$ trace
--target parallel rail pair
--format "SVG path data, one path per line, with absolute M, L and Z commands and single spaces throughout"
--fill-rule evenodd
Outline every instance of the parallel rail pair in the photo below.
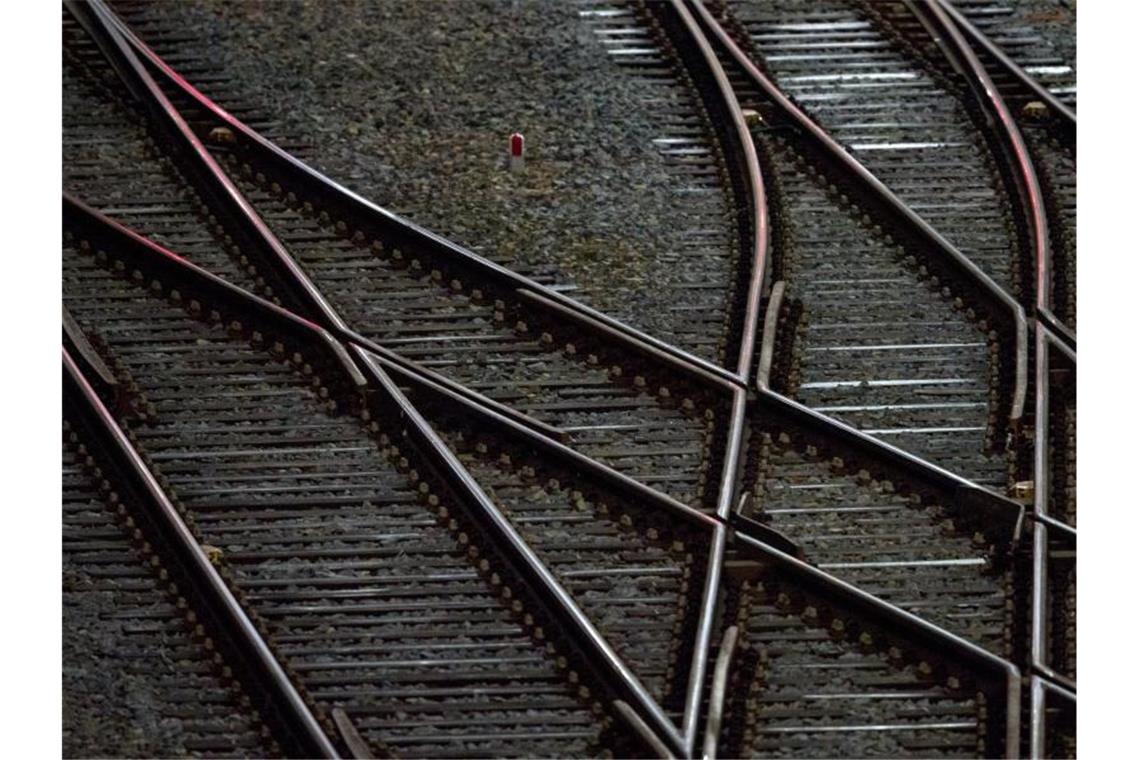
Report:
M 379 235 L 437 248 L 444 256 L 458 259 L 504 287 L 512 289 L 535 304 L 555 311 L 641 354 L 664 363 L 702 383 L 714 384 L 733 395 L 727 445 L 715 519 L 708 524 L 714 533 L 698 638 L 705 646 L 695 645 L 683 730 L 678 733 L 654 707 L 652 700 L 644 698 L 622 672 L 610 681 L 626 685 L 615 689 L 635 706 L 633 714 L 654 732 L 659 732 L 672 751 L 691 753 L 696 739 L 696 727 L 718 583 L 720 561 L 712 562 L 731 536 L 738 537 L 740 543 L 770 557 L 780 565 L 818 583 L 823 589 L 849 605 L 861 602 L 895 628 L 931 636 L 937 644 L 950 644 L 966 657 L 974 657 L 1013 684 L 1016 680 L 1006 666 L 947 636 L 938 629 L 874 599 L 864 599 L 854 590 L 806 566 L 801 567 L 789 556 L 747 536 L 746 532 L 732 529 L 742 524 L 732 513 L 738 473 L 740 448 L 746 413 L 750 369 L 764 281 L 766 244 L 763 191 L 753 151 L 751 165 L 745 161 L 749 178 L 746 186 L 752 188 L 754 244 L 750 251 L 753 264 L 745 310 L 744 342 L 739 352 L 740 363 L 735 375 L 653 340 L 551 292 L 547 292 L 429 234 L 408 225 L 343 190 L 285 156 L 197 94 L 155 58 L 150 58 L 151 65 L 217 117 L 218 123 L 236 131 L 266 163 L 275 162 L 278 171 L 289 174 L 327 205 L 339 204 L 354 221 L 364 217 L 383 229 Z M 198 182 L 219 209 L 224 209 L 255 247 L 260 247 L 269 259 L 277 258 L 286 273 L 284 280 L 294 286 L 297 299 L 336 339 L 346 341 L 355 356 L 365 356 L 365 349 L 378 353 L 380 348 L 353 334 L 295 265 L 290 266 L 289 255 L 247 204 L 240 203 L 240 194 L 232 184 L 226 184 L 224 173 L 212 162 L 187 126 L 161 94 L 137 59 L 132 63 L 125 39 L 115 39 L 114 20 L 105 15 L 101 22 L 112 45 L 108 47 L 113 59 L 117 56 L 128 79 L 147 88 L 144 102 L 158 102 L 171 134 L 177 136 L 206 164 L 205 179 Z M 950 474 L 934 468 L 909 455 L 794 404 L 761 386 L 758 393 L 765 408 L 792 416 L 802 424 L 843 436 L 848 444 L 866 451 L 873 457 L 887 461 L 956 494 L 956 499 L 971 493 L 1000 506 L 1001 500 Z M 698 28 L 694 19 L 704 13 L 702 5 L 694 8 L 695 14 L 678 2 L 671 7 L 682 24 L 691 31 Z M 436 446 L 436 462 L 463 485 L 462 469 Z M 743 119 L 738 108 L 731 112 L 735 138 L 745 149 L 752 144 L 746 130 L 742 134 Z M 700 49 L 720 88 L 727 82 L 710 54 L 707 41 Z M 495 406 L 454 386 L 448 390 L 488 409 Z M 549 430 L 514 415 L 515 421 L 549 434 Z M 1017 703 L 1012 685 L 1006 697 L 1010 712 Z M 533 567 L 523 575 L 541 580 L 541 567 Z M 510 550 L 525 557 L 525 544 Z M 589 620 L 578 620 L 573 627 L 580 631 Z M 409 371 L 422 379 L 426 374 L 413 367 Z M 778 536 L 760 536 L 770 542 L 779 541 Z M 146 52 L 138 41 L 131 41 L 138 51 Z M 420 442 L 432 451 L 431 441 L 427 438 Z M 555 608 L 560 606 L 557 593 L 553 595 Z M 644 491 L 640 491 L 641 498 L 652 498 Z M 1016 734 L 1016 713 L 1011 721 Z M 1009 752 L 1010 737 L 1007 732 L 1006 747 Z M 600 661 L 607 661 L 603 648 Z M 624 484 L 637 491 L 637 485 Z M 749 532 L 758 528 L 746 525 Z M 599 655 L 595 638 L 595 656 Z

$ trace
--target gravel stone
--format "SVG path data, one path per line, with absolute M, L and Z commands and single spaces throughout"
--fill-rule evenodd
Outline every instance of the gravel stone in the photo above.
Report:
M 685 255 L 682 233 L 688 205 L 651 141 L 663 131 L 630 74 L 619 69 L 580 14 L 581 3 L 433 0 L 429 2 L 263 2 L 202 0 L 149 5 L 141 15 L 192 37 L 179 50 L 208 50 L 212 69 L 230 75 L 242 94 L 240 100 L 275 122 L 269 137 L 310 147 L 305 158 L 333 178 L 374 201 L 483 254 L 531 275 L 550 275 L 576 297 L 666 340 L 685 326 L 684 312 L 669 312 L 668 304 L 685 295 L 678 259 Z M 521 174 L 507 171 L 507 137 L 517 130 L 526 136 L 527 166 Z

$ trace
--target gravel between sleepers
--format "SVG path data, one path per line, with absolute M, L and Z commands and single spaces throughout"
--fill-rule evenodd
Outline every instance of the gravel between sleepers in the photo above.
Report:
M 666 340 L 685 330 L 685 312 L 666 308 L 675 299 L 686 299 L 687 273 L 675 262 L 686 253 L 683 237 L 688 204 L 651 140 L 663 131 L 630 74 L 615 63 L 578 11 L 591 6 L 563 0 L 499 2 L 469 0 L 294 2 L 197 0 L 149 5 L 141 17 L 179 31 L 178 54 L 204 54 L 209 69 L 233 77 L 229 87 L 276 124 L 270 136 L 308 146 L 306 158 L 327 174 L 380 204 L 481 253 L 531 275 L 552 275 L 556 284 L 572 286 L 571 295 Z M 526 136 L 527 169 L 518 175 L 507 171 L 507 139 L 516 130 Z M 700 274 L 727 289 L 729 262 L 721 272 Z

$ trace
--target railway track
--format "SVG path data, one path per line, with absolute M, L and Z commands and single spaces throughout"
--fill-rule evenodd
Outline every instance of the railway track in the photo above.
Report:
M 110 502 L 121 498 L 117 492 L 102 489 L 102 472 L 77 432 L 65 420 L 63 456 L 64 620 L 64 652 L 69 664 L 64 694 L 64 753 L 69 756 L 90 753 L 97 747 L 110 756 L 129 748 L 131 754 L 244 755 L 279 756 L 280 750 L 262 731 L 248 697 L 227 672 L 230 666 L 217 663 L 192 621 L 186 620 L 187 602 L 150 546 L 132 536 L 136 526 L 123 504 Z
M 1006 200 L 1011 174 L 990 155 L 997 137 L 976 135 L 971 103 L 907 22 L 860 3 L 820 14 L 745 22 L 741 5 L 680 2 L 629 6 L 590 2 L 581 12 L 625 69 L 668 103 L 658 147 L 701 196 L 709 230 L 693 234 L 694 270 L 721 267 L 724 287 L 700 286 L 703 320 L 684 341 L 647 335 L 392 215 L 307 168 L 195 90 L 101 5 L 74 7 L 65 19 L 65 341 L 77 379 L 72 403 L 100 409 L 161 490 L 265 647 L 263 670 L 236 676 L 270 715 L 256 740 L 283 753 L 424 756 L 696 753 L 766 756 L 994 756 L 1076 747 L 1072 730 L 1045 734 L 1045 715 L 1067 715 L 1075 692 L 1075 343 L 1050 280 L 1029 275 L 1049 250 L 1025 235 L 1033 216 Z M 929 97 L 921 119 L 901 128 L 890 109 L 899 91 L 877 86 L 830 112 L 841 91 L 810 65 L 866 66 L 867 37 L 873 61 Z M 897 196 L 843 160 L 778 95 L 792 81 L 808 82 L 796 97 L 824 127 L 875 112 L 859 139 L 888 141 L 866 164 Z M 838 56 L 787 56 L 782 81 L 763 45 L 819 45 Z M 226 725 L 203 752 L 248 754 L 248 737 Z M 1002 493 L 1035 477 L 1040 495 L 1029 513 Z M 1061 146 L 1064 125 L 1020 110 L 1026 125 Z M 226 653 L 253 643 L 215 619 Z M 1020 417 L 1029 393 L 1036 401 L 1028 444 Z M 1031 351 L 1021 299 L 1032 311 L 1035 346 Z M 169 29 L 156 38 L 175 48 L 185 41 Z M 931 176 L 957 190 L 938 199 Z M 1064 204 L 1049 190 L 1048 214 Z
M 1019 67 L 1067 106 L 1075 111 L 1077 97 L 1076 78 L 1075 11 L 1062 2 L 1008 2 L 1001 0 L 967 0 L 953 3 L 954 8 Z M 1003 90 L 1012 78 L 994 78 Z
M 801 325 L 797 387 L 789 389 L 807 404 L 990 487 L 1005 487 L 1005 461 L 992 453 L 1002 445 L 996 387 L 1009 380 L 995 377 L 998 335 L 971 319 L 955 283 L 931 274 L 926 263 L 896 239 L 897 232 L 861 207 L 811 160 L 810 146 L 793 134 L 773 129 L 757 133 L 769 166 L 765 173 L 779 214 L 775 228 L 782 260 L 775 265 L 809 315 Z M 907 204 L 961 247 L 961 251 L 998 281 L 1007 283 L 1016 251 L 1007 230 L 995 176 L 962 108 L 903 56 L 891 50 L 856 6 L 836 4 L 834 8 L 792 3 L 774 6 L 728 5 L 755 60 L 770 68 L 774 83 L 781 86 Z M 756 84 L 738 72 L 735 82 L 743 106 L 762 113 L 770 102 Z M 929 107 L 909 108 L 915 96 Z M 735 62 L 725 61 L 730 71 L 741 71 Z
M 672 307 L 676 316 L 655 333 L 681 345 L 701 346 L 696 352 L 728 367 L 740 342 L 739 325 L 732 317 L 743 294 L 742 279 L 747 277 L 746 258 L 740 256 L 737 241 L 751 239 L 748 210 L 733 194 L 721 138 L 701 100 L 700 89 L 689 69 L 683 65 L 671 40 L 661 33 L 650 3 L 628 4 L 586 0 L 578 12 L 604 46 L 609 58 L 630 77 L 647 108 L 653 111 L 661 133 L 651 140 L 691 213 L 683 220 L 688 224 L 674 261 L 684 283 Z M 715 336 L 716 344 L 703 348 Z
M 385 433 L 370 437 L 368 427 L 338 413 L 325 385 L 311 383 L 313 365 L 273 356 L 274 346 L 251 347 L 246 340 L 194 318 L 216 310 L 200 301 L 170 304 L 169 290 L 142 288 L 114 277 L 115 263 L 66 249 L 65 302 L 85 333 L 94 334 L 154 410 L 150 424 L 131 429 L 136 447 L 197 529 L 216 561 L 230 570 L 235 588 L 265 626 L 278 655 L 318 706 L 344 708 L 367 742 L 406 755 L 518 754 L 595 751 L 601 722 L 593 715 L 589 692 L 542 643 L 545 637 L 471 539 L 427 487 L 424 477 Z M 685 614 L 686 551 L 683 536 L 664 542 L 623 529 L 620 521 L 596 517 L 564 473 L 565 493 L 551 477 L 545 502 L 514 480 L 524 475 L 508 471 L 490 485 L 493 494 L 512 505 L 506 512 L 547 560 L 658 698 L 665 696 L 681 626 L 660 628 L 662 616 Z M 577 544 L 555 543 L 572 526 L 587 531 L 594 539 Z M 611 576 L 617 564 L 625 571 L 615 580 L 596 571 L 603 558 Z M 640 586 L 654 594 L 630 594 Z
M 535 281 L 564 292 L 708 360 L 723 363 L 739 342 L 730 334 L 736 326 L 725 318 L 737 275 L 737 238 L 732 221 L 734 200 L 724 178 L 723 161 L 712 129 L 684 72 L 669 70 L 676 55 L 660 47 L 643 23 L 644 11 L 589 1 L 551 10 L 572 33 L 593 29 L 608 55 L 595 66 L 626 86 L 627 77 L 648 90 L 632 96 L 662 129 L 652 146 L 652 164 L 669 182 L 671 221 L 678 226 L 660 241 L 609 240 L 598 213 L 583 217 L 583 225 L 598 222 L 589 246 L 569 239 L 548 250 L 533 250 L 526 239 L 515 239 L 498 250 L 482 241 L 470 241 L 471 249 Z M 141 38 L 214 101 L 292 153 L 316 166 L 344 167 L 344 160 L 332 151 L 289 148 L 289 136 L 281 131 L 281 103 L 253 113 L 248 109 L 260 98 L 159 9 L 149 2 L 119 2 L 113 4 Z M 582 149 L 559 145 L 559 117 L 553 112 L 526 114 L 527 136 L 537 132 L 535 169 L 541 178 L 528 183 L 524 174 L 508 204 L 517 207 L 517 197 L 547 196 L 551 179 L 558 183 L 561 198 L 598 193 L 597 169 L 587 177 L 563 176 L 563 166 L 582 165 Z M 392 172 L 385 162 L 370 156 L 361 164 L 360 181 L 391 208 L 436 230 L 454 230 L 453 239 L 471 234 L 469 220 L 438 215 L 429 198 L 413 202 L 386 194 L 396 179 L 376 179 Z M 321 120 L 354 121 L 361 117 L 351 103 L 322 103 Z M 601 277 L 595 271 L 603 251 L 621 249 L 620 267 L 605 267 Z M 631 160 L 619 144 L 614 150 L 614 173 L 620 176 Z M 511 12 L 475 14 L 484 23 L 511 24 Z M 478 108 L 501 116 L 504 104 L 489 98 Z M 511 215 L 510 225 L 526 225 L 527 211 L 521 208 Z M 574 209 L 562 208 L 559 215 L 576 220 Z M 593 104 L 581 117 L 593 121 Z M 356 188 L 357 165 L 348 174 Z M 557 87 L 551 99 L 567 98 Z M 613 42 L 639 40 L 635 47 Z M 380 130 L 381 141 L 395 136 Z M 243 51 L 230 49 L 240 61 Z M 471 68 L 478 58 L 461 64 Z

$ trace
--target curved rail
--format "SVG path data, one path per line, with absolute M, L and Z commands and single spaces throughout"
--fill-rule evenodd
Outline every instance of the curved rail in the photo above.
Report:
M 195 589 L 193 599 L 209 611 L 208 619 L 228 641 L 240 658 L 240 667 L 247 670 L 267 702 L 262 708 L 270 719 L 280 717 L 278 728 L 290 736 L 302 756 L 339 757 L 338 752 L 257 629 L 196 540 L 178 512 L 65 347 L 62 351 L 65 398 L 70 399 L 74 412 L 82 418 L 87 429 L 100 440 L 100 451 L 109 458 L 133 491 L 146 502 L 145 522 L 153 526 L 156 536 L 169 544 L 174 558 Z
M 714 675 L 710 693 L 710 700 L 703 752 L 703 760 L 715 760 L 717 745 L 723 719 L 723 711 L 728 682 L 729 671 L 732 657 L 736 647 L 739 631 L 738 626 L 732 625 L 727 628 L 723 637 L 714 669 Z
M 741 384 L 731 388 L 732 398 L 722 469 L 718 487 L 716 516 L 720 523 L 715 528 L 709 554 L 695 641 L 686 692 L 682 731 L 687 756 L 697 752 L 699 716 L 719 596 L 727 533 L 724 523 L 730 519 L 744 461 L 742 456 L 747 400 L 746 390 L 752 367 L 760 315 L 760 299 L 767 272 L 770 235 L 765 193 L 756 150 L 734 91 L 710 43 L 682 0 L 672 0 L 667 11 L 664 5 L 655 6 L 666 30 L 676 36 L 675 45 L 695 81 L 704 81 L 706 87 L 698 88 L 714 124 L 722 129 L 721 142 L 725 147 L 726 161 L 732 156 L 733 188 L 749 200 L 740 208 L 751 216 L 742 226 L 742 261 L 748 261 L 750 265 L 735 379 Z
M 540 298 L 539 302 L 558 305 L 566 317 L 586 329 L 596 332 L 596 325 L 604 325 L 612 336 L 618 336 L 629 349 L 643 354 L 655 351 L 677 370 L 705 382 L 740 383 L 733 373 L 707 360 L 631 326 L 481 256 L 367 200 L 294 157 L 226 111 L 186 81 L 141 40 L 123 21 L 106 11 L 107 16 L 125 40 L 161 77 L 196 103 L 217 126 L 224 126 L 233 132 L 238 144 L 294 182 L 304 185 L 313 199 L 354 219 L 361 228 L 397 241 L 402 245 L 419 246 L 459 267 L 477 273 L 507 292 L 525 291 Z M 101 0 L 91 0 L 91 4 L 101 4 Z
M 1052 279 L 1051 245 L 1044 198 L 1031 157 L 1013 115 L 976 54 L 966 41 L 940 2 L 916 2 L 908 0 L 907 4 L 928 29 L 935 40 L 966 78 L 971 92 L 983 111 L 990 119 L 1002 147 L 1000 158 L 1006 163 L 1009 177 L 1013 180 L 1023 222 L 1029 234 L 1031 251 L 1035 265 L 1035 287 L 1034 302 L 1037 309 L 1051 309 Z
M 1043 102 L 1057 119 L 1070 140 L 1075 140 L 1077 124 L 1076 113 L 1054 95 L 1038 81 L 1013 60 L 947 0 L 937 0 L 943 10 L 970 40 L 996 61 L 1001 68 L 1023 86 L 1035 98 Z
M 685 39 L 690 41 L 699 53 L 699 61 L 693 61 L 689 67 L 692 73 L 706 75 L 715 91 L 715 97 L 704 88 L 701 93 L 714 124 L 723 128 L 725 132 L 720 142 L 724 148 L 730 171 L 734 170 L 733 183 L 737 192 L 745 195 L 748 201 L 741 209 L 749 214 L 741 243 L 742 262 L 749 262 L 748 289 L 745 300 L 741 340 L 737 356 L 736 375 L 745 386 L 749 380 L 760 316 L 760 301 L 769 263 L 770 233 L 766 195 L 757 152 L 740 105 L 726 73 L 696 20 L 684 6 L 683 0 L 672 0 L 674 15 L 684 28 Z
M 924 243 L 923 250 L 934 255 L 960 276 L 974 285 L 995 315 L 1007 314 L 1013 345 L 1013 389 L 1009 406 L 1009 420 L 1016 423 L 1022 417 L 1026 400 L 1028 377 L 1028 328 L 1024 309 L 1007 291 L 996 283 L 979 267 L 925 221 L 786 96 L 782 91 L 751 59 L 700 0 L 685 0 L 711 35 L 740 67 L 742 71 L 815 147 L 836 164 L 857 184 L 865 197 L 881 205 L 884 211 L 904 229 Z

